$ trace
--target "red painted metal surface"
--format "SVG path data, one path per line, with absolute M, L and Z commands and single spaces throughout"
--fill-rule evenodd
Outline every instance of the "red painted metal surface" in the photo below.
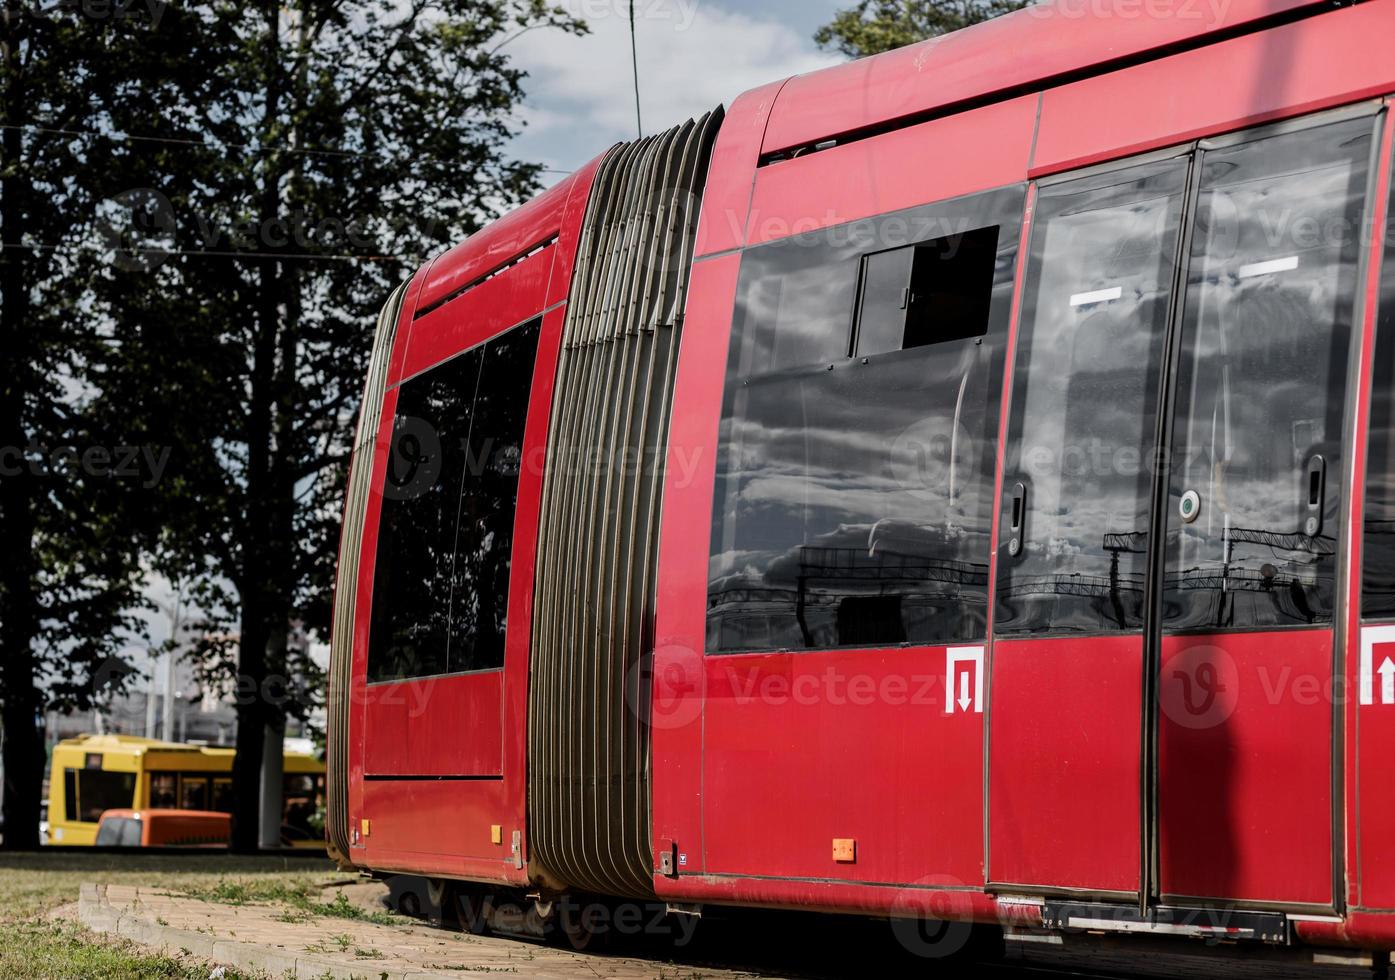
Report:
M 989 878 L 997 883 L 1079 889 L 1097 892 L 1137 892 L 1139 887 L 1142 682 L 1142 639 L 1138 635 L 1085 639 L 1000 640 L 993 644 L 989 762 Z
M 370 685 L 365 691 L 365 728 L 371 735 L 365 747 L 364 771 L 366 776 L 472 776 L 500 776 L 503 771 L 503 671 L 492 671 L 473 675 L 422 679 L 402 683 Z
M 1332 633 L 1325 631 L 1164 637 L 1159 681 L 1159 886 L 1163 895 L 1225 899 L 1251 904 L 1294 903 L 1324 907 L 1332 902 Z
M 757 173 L 748 233 L 748 244 L 756 244 L 984 190 L 1019 183 L 1026 179 L 1039 98 L 1031 96 L 989 107 L 977 113 L 944 119 L 762 168 Z M 991 152 L 946 152 L 946 148 L 973 145 L 982 141 L 985 133 L 991 133 Z
M 363 529 L 358 578 L 355 595 L 352 662 L 350 682 L 349 784 L 348 788 L 350 836 L 362 809 L 363 781 L 367 739 L 365 720 L 368 636 L 376 559 L 376 545 L 381 513 L 382 489 L 386 478 L 390 430 L 380 425 L 371 453 L 362 456 L 359 464 L 371 466 L 371 482 Z M 399 373 L 405 358 L 412 317 L 428 269 L 424 267 L 415 274 L 409 285 L 401 312 L 390 358 L 389 376 Z M 396 390 L 388 389 L 384 400 L 382 418 L 391 419 L 396 406 Z
M 1318 17 L 1044 92 L 1032 175 L 1037 176 L 1385 94 L 1395 88 L 1395 65 L 1380 45 L 1370 44 L 1371 37 L 1389 33 L 1395 8 L 1386 0 L 1328 12 Z
M 1372 676 L 1371 704 L 1362 704 L 1363 642 L 1371 642 L 1370 668 L 1375 671 L 1395 649 L 1379 652 L 1375 643 L 1395 633 L 1365 633 L 1361 624 L 1360 603 L 1363 534 L 1360 522 L 1353 522 L 1347 542 L 1352 556 L 1349 584 L 1348 635 L 1345 663 L 1346 696 L 1339 701 L 1348 735 L 1344 743 L 1346 802 L 1346 835 L 1348 868 L 1348 902 L 1363 908 L 1395 910 L 1395 781 L 1390 778 L 1390 747 L 1395 745 L 1395 706 L 1385 705 L 1376 694 L 1376 676 Z M 1370 405 L 1375 353 L 1375 332 L 1382 281 L 1395 274 L 1395 269 L 1385 267 L 1385 247 L 1395 215 L 1379 212 L 1373 224 L 1365 313 L 1361 331 L 1362 357 L 1359 405 Z M 1352 451 L 1353 489 L 1349 506 L 1354 514 L 1364 513 L 1369 412 L 1358 412 Z M 1380 151 L 1374 195 L 1379 206 L 1387 205 L 1391 197 L 1392 168 L 1395 164 L 1395 128 L 1387 125 Z M 1382 920 L 1395 932 L 1395 916 Z
M 511 840 L 514 827 L 502 816 L 512 810 L 509 787 L 502 780 L 462 781 L 450 780 L 376 781 L 365 782 L 359 820 L 369 820 L 368 834 L 356 859 L 377 870 L 398 870 L 510 883 L 521 880 L 512 860 Z M 502 824 L 501 844 L 492 844 L 491 827 Z
M 574 175 L 561 181 L 534 199 L 494 222 L 437 258 L 432 263 L 416 309 L 428 308 L 556 235 L 562 223 L 562 216 L 575 182 L 582 175 Z
M 758 88 L 739 97 L 728 111 L 713 151 L 694 255 L 701 257 L 738 248 L 745 244 L 753 182 L 767 123 L 777 95 L 785 83 L 779 82 Z
M 702 780 L 707 872 L 770 877 L 954 886 L 982 885 L 982 719 L 972 703 L 965 709 L 946 696 L 947 650 L 931 648 L 708 657 L 706 673 L 706 713 Z M 855 862 L 837 864 L 831 855 L 834 838 L 856 841 Z
M 1029 928 L 1041 925 L 1039 908 L 1001 902 L 998 897 L 973 888 L 960 889 L 951 882 L 937 882 L 933 876 L 912 885 L 872 885 L 830 881 L 694 875 L 660 883 L 664 896 L 673 901 L 696 902 L 708 901 L 759 906 L 792 907 L 804 910 L 853 913 L 1015 925 Z M 914 926 L 905 933 L 893 926 L 893 934 L 913 944 L 913 948 L 933 948 L 934 944 Z
M 505 273 L 488 280 L 454 300 L 414 321 L 403 367 L 403 378 L 412 377 L 497 335 L 536 316 L 542 309 L 557 249 L 553 246 L 525 259 Z
M 706 592 L 716 460 L 715 450 L 740 255 L 730 254 L 700 262 L 693 268 L 675 388 L 659 552 L 659 588 L 655 617 L 656 640 L 652 678 L 652 773 L 653 840 L 674 842 L 688 858 L 684 871 L 699 872 L 706 867 L 703 856 L 701 771 L 705 673 L 704 653 Z M 659 878 L 655 886 L 664 895 L 670 882 Z
M 1311 0 L 1236 0 L 1215 4 L 1198 0 L 1174 0 L 1153 5 L 1056 0 L 922 43 L 792 79 L 781 93 L 763 145 L 767 153 L 804 145 L 908 117 L 982 100 L 996 93 L 1045 87 L 1056 79 L 1119 60 L 1139 57 L 1181 43 L 1195 43 L 1208 34 L 1226 31 L 1305 6 L 1318 6 Z

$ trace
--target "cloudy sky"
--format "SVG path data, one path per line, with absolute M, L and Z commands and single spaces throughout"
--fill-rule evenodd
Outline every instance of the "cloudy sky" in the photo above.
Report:
M 634 0 L 645 133 L 657 132 L 732 100 L 744 91 L 770 81 L 837 63 L 841 56 L 819 50 L 811 37 L 847 0 Z M 578 38 L 557 32 L 535 31 L 515 39 L 508 48 L 517 64 L 529 72 L 523 116 L 528 125 L 514 147 L 519 156 L 569 174 L 618 140 L 633 139 L 636 131 L 627 0 L 557 0 L 590 25 L 591 34 Z

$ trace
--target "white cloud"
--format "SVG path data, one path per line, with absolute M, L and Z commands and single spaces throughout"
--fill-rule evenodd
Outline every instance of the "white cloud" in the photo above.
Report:
M 708 0 L 635 0 L 643 117 L 646 134 L 660 131 L 723 104 L 728 105 L 742 92 L 777 79 L 836 64 L 838 57 L 818 51 L 808 34 L 773 17 L 727 10 Z M 591 33 L 581 38 L 543 30 L 528 33 L 509 46 L 516 64 L 530 73 L 522 116 L 529 126 L 515 148 L 520 155 L 563 170 L 573 170 L 617 141 L 634 138 L 636 127 L 627 0 L 563 0 L 564 6 L 589 23 Z

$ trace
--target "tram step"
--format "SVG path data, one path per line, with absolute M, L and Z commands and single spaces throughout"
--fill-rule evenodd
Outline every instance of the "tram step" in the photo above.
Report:
M 1281 913 L 1212 908 L 1160 907 L 1143 916 L 1137 906 L 1047 901 L 1042 907 L 1043 924 L 1048 929 L 1089 932 L 1184 936 L 1232 942 L 1250 941 L 1286 946 L 1291 940 L 1288 918 Z

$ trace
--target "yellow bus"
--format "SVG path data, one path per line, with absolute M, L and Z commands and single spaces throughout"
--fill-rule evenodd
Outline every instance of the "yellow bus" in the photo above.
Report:
M 232 812 L 232 749 L 170 743 L 127 735 L 87 735 L 61 741 L 53 749 L 50 768 L 48 844 L 62 846 L 93 846 L 101 816 L 108 809 L 173 809 Z M 310 754 L 286 751 L 284 761 L 282 840 L 283 845 L 322 849 L 324 843 L 318 815 L 324 806 L 325 764 Z

